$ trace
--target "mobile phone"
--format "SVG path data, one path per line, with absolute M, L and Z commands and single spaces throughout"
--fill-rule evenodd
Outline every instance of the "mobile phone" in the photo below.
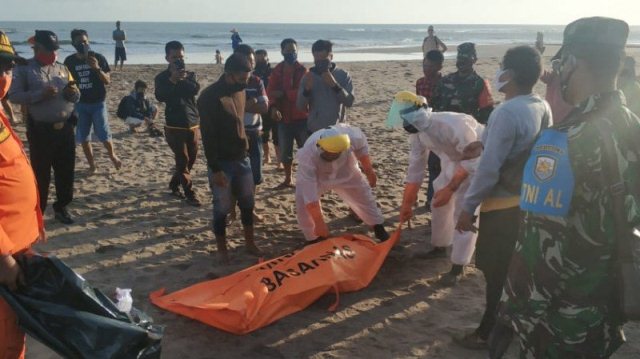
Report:
M 174 67 L 175 65 L 176 70 L 181 71 L 181 70 L 185 70 L 185 63 L 183 59 L 179 59 L 174 62 Z

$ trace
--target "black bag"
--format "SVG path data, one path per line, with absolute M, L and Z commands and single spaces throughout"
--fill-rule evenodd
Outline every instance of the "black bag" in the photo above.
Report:
M 22 286 L 15 293 L 0 285 L 0 294 L 16 313 L 20 327 L 27 333 L 65 358 L 78 358 L 105 359 L 110 358 L 153 359 L 160 358 L 161 344 L 164 327 L 153 325 L 151 319 L 143 313 L 133 309 L 130 315 L 120 312 L 112 301 L 99 291 L 93 288 L 82 278 L 57 258 L 29 254 L 16 257 L 25 277 L 26 285 Z
M 603 144 L 602 160 L 605 177 L 605 184 L 607 181 L 611 196 L 616 238 L 616 249 L 614 267 L 614 272 L 616 276 L 617 298 L 619 309 L 626 320 L 640 321 L 640 228 L 632 228 L 628 222 L 624 202 L 626 193 L 628 193 L 628 189 L 620 175 L 615 146 L 612 137 L 608 134 L 612 132 L 608 125 L 602 121 L 596 119 L 594 122 L 602 134 Z
M 549 117 L 545 115 L 542 119 L 540 130 L 529 148 L 525 149 L 521 153 L 510 159 L 505 160 L 499 172 L 499 179 L 498 184 L 509 192 L 519 196 L 521 191 L 524 168 L 529 157 L 532 149 L 540 133 L 549 127 L 550 121 Z
M 116 115 L 119 118 L 125 120 L 129 115 L 127 108 L 128 101 L 130 101 L 130 96 L 128 95 L 122 98 L 119 103 L 117 108 Z

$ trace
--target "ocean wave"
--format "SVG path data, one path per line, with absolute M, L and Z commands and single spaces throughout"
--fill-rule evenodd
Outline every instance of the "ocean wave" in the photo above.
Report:
M 213 35 L 209 35 L 197 34 L 194 34 L 190 35 L 190 38 L 194 38 L 198 39 L 202 38 L 203 39 L 213 38 L 217 36 Z
M 352 32 L 364 32 L 367 30 L 363 28 L 348 28 L 346 29 L 345 30 L 345 31 Z

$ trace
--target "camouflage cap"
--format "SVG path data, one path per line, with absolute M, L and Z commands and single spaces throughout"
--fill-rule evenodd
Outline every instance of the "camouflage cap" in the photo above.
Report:
M 459 45 L 458 44 L 457 51 L 457 56 L 460 57 L 467 57 L 476 58 L 477 56 L 475 45 L 475 44 L 470 42 L 466 42 Z
M 629 26 L 625 21 L 604 17 L 592 17 L 588 18 L 581 18 L 567 25 L 564 31 L 563 47 L 582 48 L 590 48 L 594 46 L 606 46 L 612 49 L 624 49 L 627 39 L 629 31 Z

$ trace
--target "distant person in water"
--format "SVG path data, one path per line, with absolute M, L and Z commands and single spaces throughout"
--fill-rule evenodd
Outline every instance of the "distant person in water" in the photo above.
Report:
M 122 70 L 123 62 L 127 60 L 126 53 L 126 49 L 124 43 L 126 40 L 126 35 L 125 31 L 121 29 L 121 25 L 120 21 L 116 21 L 116 28 L 113 32 L 112 37 L 115 42 L 116 40 L 115 49 L 115 53 L 114 70 L 116 70 L 118 61 L 120 61 L 120 70 Z
M 424 58 L 432 50 L 437 50 L 443 53 L 447 51 L 447 47 L 438 37 L 434 35 L 434 27 L 429 25 L 428 30 L 428 36 L 424 38 L 422 46 L 423 56 Z
M 215 54 L 215 63 L 218 64 L 222 64 L 223 62 L 223 58 L 221 54 L 219 49 L 216 49 Z
M 243 41 L 240 36 L 236 28 L 234 28 L 231 30 L 232 36 L 231 34 L 232 48 L 234 52 L 236 49 Z

